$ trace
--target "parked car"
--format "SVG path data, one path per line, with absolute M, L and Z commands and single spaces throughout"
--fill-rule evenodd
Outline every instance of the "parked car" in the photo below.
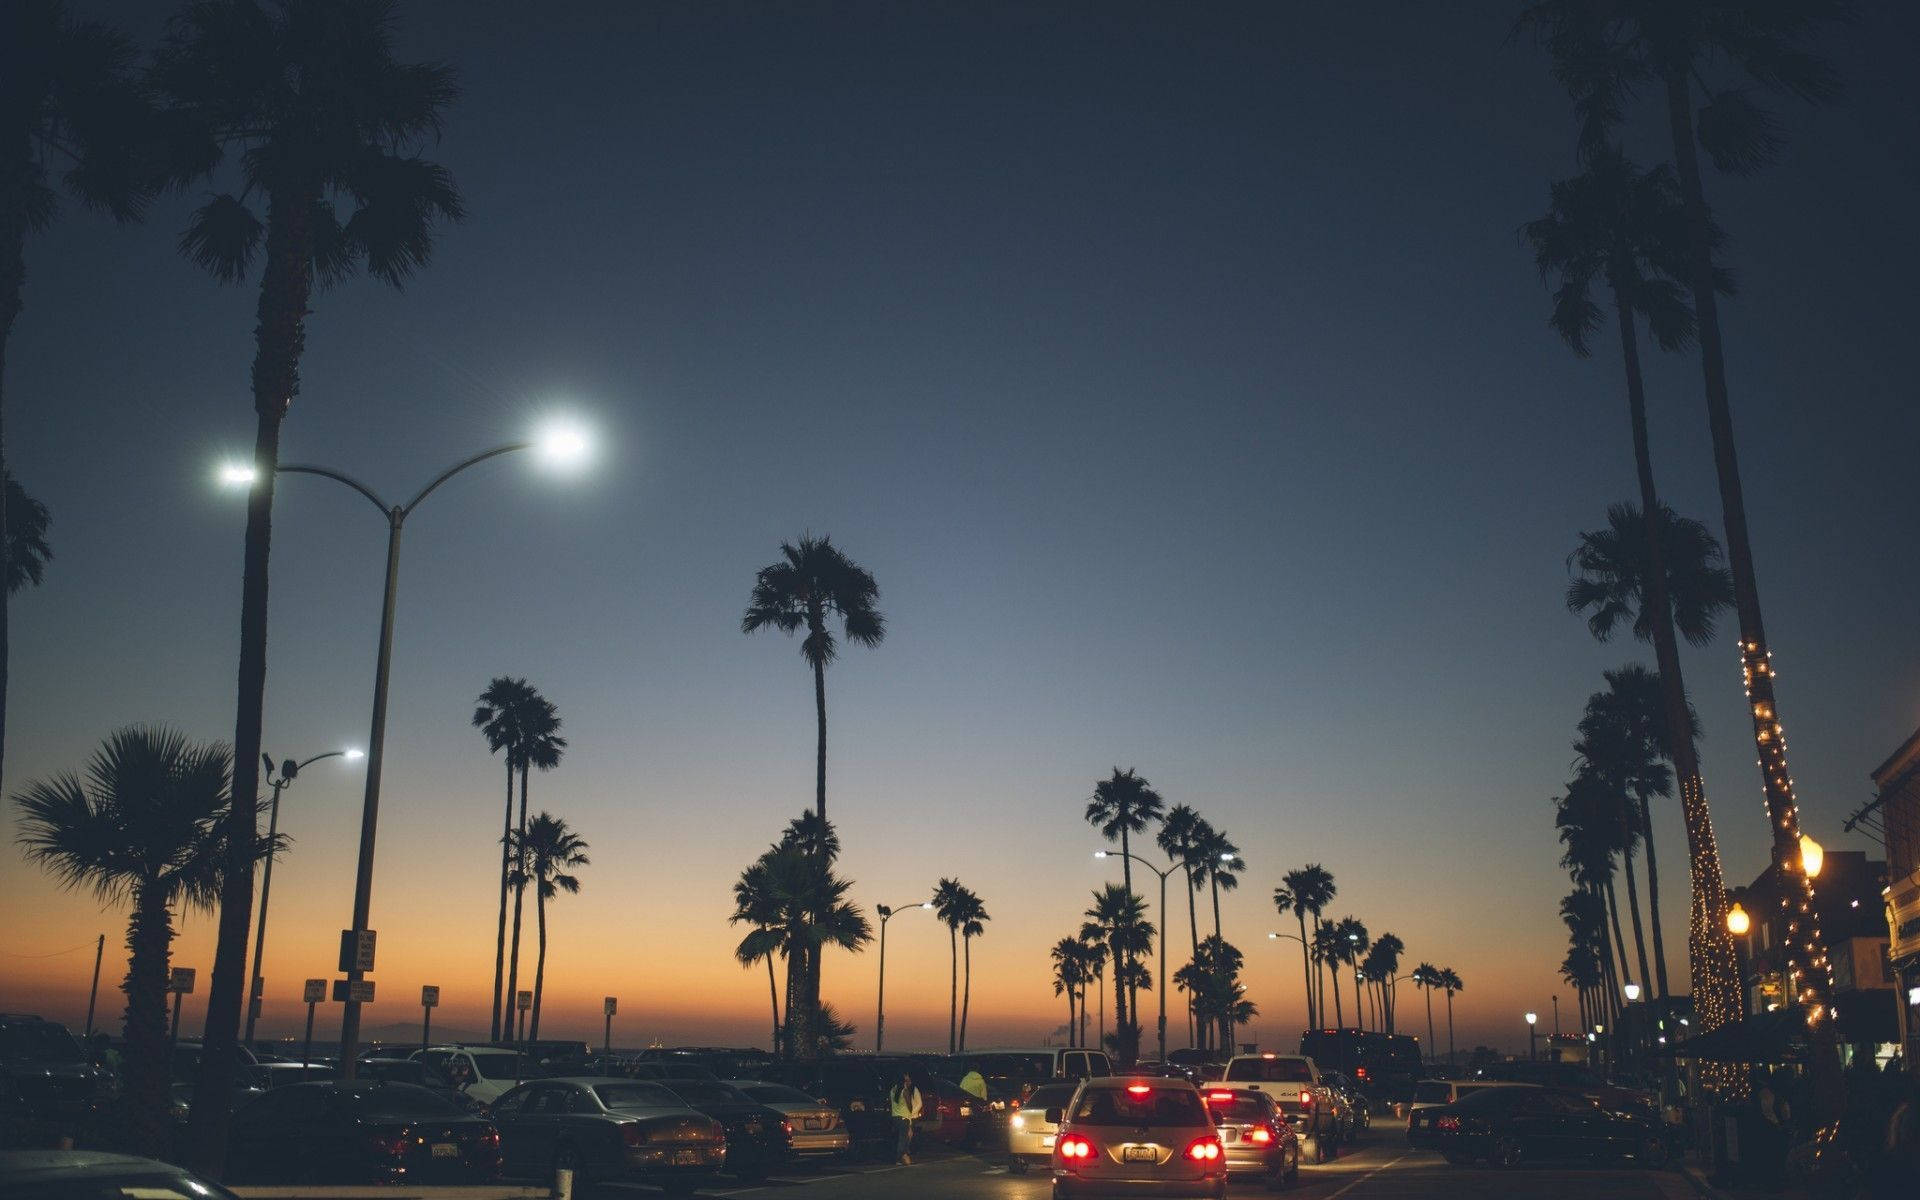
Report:
M 543 1039 L 501 1046 L 497 1048 L 520 1051 L 532 1061 L 537 1075 L 548 1076 L 563 1074 L 583 1075 L 593 1052 L 586 1041 Z
M 458 1089 L 476 1101 L 489 1104 L 518 1083 L 542 1075 L 528 1058 L 516 1051 L 489 1046 L 473 1046 L 454 1044 L 433 1047 L 413 1052 L 409 1058 L 423 1063 L 457 1085 Z
M 727 1082 L 751 1099 L 781 1112 L 789 1125 L 792 1151 L 797 1158 L 843 1157 L 851 1151 L 851 1137 L 839 1112 L 831 1105 L 786 1085 L 756 1080 L 733 1080 Z
M 645 1080 L 690 1079 L 718 1081 L 719 1077 L 711 1070 L 692 1062 L 679 1063 L 654 1060 L 621 1060 L 616 1072 L 628 1078 Z
M 792 1157 L 792 1146 L 785 1116 L 777 1110 L 756 1101 L 730 1085 L 714 1081 L 682 1079 L 663 1081 L 657 1086 L 665 1087 L 698 1111 L 719 1122 L 725 1128 L 727 1170 L 744 1181 L 759 1181 Z
M 1667 1154 L 1658 1123 L 1644 1112 L 1610 1110 L 1577 1091 L 1560 1087 L 1486 1088 L 1451 1104 L 1423 1108 L 1411 1115 L 1408 1136 L 1413 1147 L 1438 1151 L 1451 1163 L 1464 1166 L 1482 1158 L 1509 1167 L 1536 1160 L 1565 1159 L 1607 1160 L 1626 1159 L 1647 1167 L 1663 1165 Z
M 522 1084 L 499 1097 L 489 1112 L 500 1132 L 504 1172 L 547 1180 L 557 1168 L 573 1169 L 581 1179 L 630 1178 L 652 1183 L 673 1194 L 684 1194 L 711 1178 L 727 1164 L 727 1130 L 720 1122 L 698 1111 L 670 1089 L 652 1082 L 593 1076 L 548 1079 Z
M 1657 1112 L 1658 1099 L 1655 1093 L 1633 1087 L 1624 1087 L 1606 1080 L 1591 1068 L 1579 1063 L 1518 1061 L 1489 1064 L 1475 1071 L 1475 1078 L 1481 1080 L 1531 1083 L 1574 1090 L 1610 1108 L 1638 1107 Z
M 1118 1192 L 1164 1196 L 1224 1198 L 1228 1168 L 1223 1144 L 1196 1086 L 1183 1080 L 1102 1077 L 1083 1081 L 1065 1112 L 1052 1157 L 1054 1200 Z
M 638 1060 L 697 1067 L 713 1074 L 715 1078 L 766 1078 L 768 1070 L 782 1061 L 778 1057 L 762 1050 L 750 1048 L 706 1047 L 648 1047 L 637 1056 Z M 680 1073 L 679 1078 L 703 1077 L 695 1073 Z
M 837 1109 L 848 1132 L 855 1154 L 891 1156 L 892 1136 L 887 1095 L 897 1077 L 898 1063 L 887 1060 L 884 1069 L 897 1072 L 889 1077 L 878 1060 L 863 1056 L 834 1058 L 773 1064 L 761 1076 L 765 1081 L 784 1084 Z
M 232 1128 L 229 1180 L 238 1183 L 369 1183 L 452 1184 L 489 1182 L 500 1174 L 500 1137 L 493 1123 L 463 1111 L 443 1096 L 410 1084 L 357 1080 L 288 1085 L 265 1093 L 237 1109 Z
M 50 1145 L 57 1137 L 86 1137 L 106 1105 L 118 1095 L 118 1085 L 112 1071 L 93 1063 L 64 1025 L 27 1014 L 0 1014 L 0 1120 L 6 1127 L 5 1136 L 27 1145 Z
M 1331 1093 L 1325 1085 L 1313 1059 L 1304 1056 L 1264 1054 L 1236 1055 L 1226 1065 L 1221 1082 L 1256 1087 L 1271 1094 L 1301 1136 L 1314 1138 L 1316 1156 L 1324 1156 L 1323 1138 L 1330 1143 L 1338 1134 Z
M 1322 1080 L 1332 1097 L 1341 1141 L 1351 1141 L 1359 1132 L 1370 1126 L 1370 1110 L 1367 1096 L 1355 1080 L 1343 1072 L 1322 1072 Z
M 1409 1128 L 1414 1113 L 1427 1108 L 1452 1104 L 1474 1093 L 1488 1088 L 1511 1087 L 1534 1087 L 1540 1085 L 1500 1080 L 1473 1079 L 1455 1080 L 1433 1079 L 1420 1081 L 1415 1084 L 1408 1112 Z
M 424 1062 L 414 1059 L 378 1057 L 360 1058 L 355 1066 L 357 1078 L 412 1084 L 440 1094 L 468 1112 L 483 1112 L 486 1106 L 464 1092 L 454 1089 L 445 1076 Z
M 253 1069 L 253 1078 L 260 1089 L 269 1090 L 295 1083 L 332 1081 L 340 1077 L 338 1070 L 332 1065 L 313 1062 L 274 1061 L 260 1063 Z
M 1243 1174 L 1258 1177 L 1274 1192 L 1297 1184 L 1302 1150 L 1297 1135 L 1271 1095 L 1255 1088 L 1232 1088 L 1212 1084 L 1202 1092 L 1221 1138 L 1229 1174 Z
M 972 1051 L 956 1057 L 956 1066 L 948 1072 L 958 1079 L 968 1069 L 979 1070 L 991 1088 L 997 1082 L 1033 1086 L 1054 1079 L 1081 1079 L 1112 1074 L 1113 1066 L 1104 1051 L 1061 1047 Z
M 198 1078 L 203 1049 L 202 1044 L 196 1040 L 180 1040 L 173 1043 L 171 1063 L 171 1079 L 185 1081 L 192 1081 Z M 259 1061 L 251 1050 L 243 1044 L 236 1043 L 233 1050 L 237 1065 L 235 1076 L 256 1084 L 260 1081 L 257 1071 Z
M 0 1152 L 0 1194 L 11 1200 L 124 1200 L 128 1197 L 192 1197 L 196 1200 L 236 1200 L 230 1191 L 185 1169 L 152 1159 L 94 1151 L 25 1150 Z
M 1008 1126 L 1009 1171 L 1017 1175 L 1050 1163 L 1063 1112 L 1070 1104 L 1080 1081 L 1053 1081 L 1034 1087 L 1018 1110 L 1011 1115 Z

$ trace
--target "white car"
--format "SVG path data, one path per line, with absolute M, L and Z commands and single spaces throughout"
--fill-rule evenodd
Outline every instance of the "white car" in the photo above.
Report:
M 1067 1080 L 1044 1084 L 1034 1089 L 1011 1115 L 1008 1126 L 1009 1170 L 1014 1174 L 1023 1174 L 1035 1166 L 1045 1166 L 1051 1161 L 1063 1112 L 1070 1104 L 1079 1085 L 1080 1080 Z
M 1334 1134 L 1336 1117 L 1331 1090 L 1325 1086 L 1314 1060 L 1306 1056 L 1265 1053 L 1238 1055 L 1228 1061 L 1221 1081 L 1268 1092 L 1301 1135 L 1318 1139 Z
M 527 1057 L 511 1049 L 489 1046 L 445 1045 L 413 1052 L 409 1057 L 422 1062 L 452 1082 L 456 1074 L 464 1074 L 466 1081 L 458 1090 L 473 1100 L 483 1104 L 490 1104 L 521 1081 L 541 1074 Z

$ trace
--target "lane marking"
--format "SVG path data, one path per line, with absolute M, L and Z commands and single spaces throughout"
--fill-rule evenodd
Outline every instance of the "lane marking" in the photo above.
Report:
M 1357 1179 L 1329 1194 L 1326 1200 L 1335 1200 L 1377 1175 L 1406 1160 L 1411 1154 L 1402 1154 L 1401 1156 L 1385 1163 Z

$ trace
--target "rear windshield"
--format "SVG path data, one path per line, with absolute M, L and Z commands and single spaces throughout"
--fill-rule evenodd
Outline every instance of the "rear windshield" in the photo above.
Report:
M 1276 1058 L 1272 1059 L 1238 1059 L 1229 1064 L 1225 1078 L 1232 1081 L 1311 1083 L 1312 1075 L 1306 1060 L 1297 1058 Z
M 764 1104 L 817 1105 L 816 1099 L 796 1089 L 778 1084 L 756 1084 L 741 1089 L 751 1098 Z
M 512 1051 L 474 1051 L 470 1054 L 476 1073 L 484 1080 L 507 1080 L 525 1077 L 537 1073 L 531 1069 L 532 1065 L 524 1056 Z
M 1197 1093 L 1189 1088 L 1152 1087 L 1143 1092 L 1133 1092 L 1126 1088 L 1102 1088 L 1086 1090 L 1074 1106 L 1070 1119 L 1075 1125 L 1095 1127 L 1106 1126 L 1141 1127 L 1145 1126 L 1178 1127 L 1210 1126 L 1211 1122 Z
M 1419 1103 L 1443 1104 L 1449 1102 L 1452 1084 L 1444 1082 L 1425 1082 L 1416 1084 L 1413 1094 L 1413 1101 Z M 1462 1088 L 1462 1095 L 1467 1090 Z
M 662 1086 L 644 1083 L 597 1084 L 594 1089 L 603 1104 L 611 1109 L 630 1108 L 685 1108 L 685 1102 L 673 1092 Z
M 1071 1100 L 1078 1085 L 1052 1085 L 1035 1089 L 1024 1103 L 1024 1107 L 1030 1109 L 1064 1108 Z
M 739 1090 L 720 1082 L 694 1081 L 675 1081 L 669 1087 L 689 1104 L 714 1103 L 738 1103 L 748 1099 Z
M 1053 1055 L 1039 1054 L 989 1054 L 970 1057 L 969 1064 L 986 1078 L 1026 1080 L 1051 1078 L 1055 1072 Z
M 463 1116 L 462 1111 L 436 1093 L 408 1084 L 386 1084 L 352 1093 L 352 1108 L 362 1117 L 379 1120 L 423 1117 L 428 1118 Z
M 0 1058 L 18 1061 L 41 1062 L 80 1062 L 85 1060 L 77 1042 L 63 1026 L 49 1022 L 23 1022 L 0 1025 Z
M 1265 1100 L 1250 1095 L 1222 1092 L 1207 1094 L 1207 1107 L 1221 1120 L 1229 1122 L 1261 1122 L 1269 1119 L 1270 1114 Z

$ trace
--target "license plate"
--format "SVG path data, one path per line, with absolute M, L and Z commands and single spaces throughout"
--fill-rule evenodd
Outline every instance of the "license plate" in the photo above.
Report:
M 431 1155 L 435 1158 L 453 1158 L 458 1156 L 459 1150 L 458 1145 L 454 1143 L 434 1143 L 431 1147 Z
M 676 1150 L 673 1155 L 672 1161 L 675 1166 L 696 1165 L 699 1161 L 699 1152 L 694 1150 Z
M 1155 1161 L 1157 1157 L 1156 1149 L 1151 1146 L 1126 1146 L 1123 1151 L 1123 1161 L 1129 1162 L 1146 1161 Z
M 1056 1140 L 1055 1135 L 1046 1135 L 1041 1138 L 1041 1143 L 1044 1148 L 1050 1148 L 1054 1147 Z
M 816 1130 L 820 1130 L 824 1128 L 824 1121 L 819 1118 L 805 1118 L 803 1121 L 803 1129 L 811 1131 Z
M 1237 1142 L 1239 1138 L 1239 1133 L 1238 1129 L 1227 1128 L 1219 1130 L 1223 1142 L 1230 1143 Z

